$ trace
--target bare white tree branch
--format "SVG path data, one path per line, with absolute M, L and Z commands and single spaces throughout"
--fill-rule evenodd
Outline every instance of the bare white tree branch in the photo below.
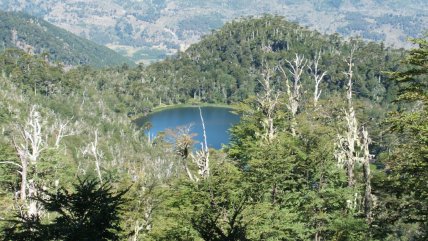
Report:
M 258 80 L 263 88 L 264 92 L 260 94 L 257 94 L 257 101 L 259 104 L 264 116 L 265 116 L 265 120 L 263 120 L 262 125 L 265 130 L 263 138 L 267 140 L 269 144 L 276 136 L 276 129 L 274 125 L 274 116 L 277 109 L 277 106 L 279 102 L 280 92 L 275 90 L 271 85 L 271 80 L 272 76 L 271 69 L 266 65 L 263 72 L 263 78 Z
M 101 161 L 103 157 L 103 153 L 100 149 L 99 151 L 98 142 L 98 129 L 95 129 L 94 132 L 94 141 L 90 143 L 83 149 L 81 151 L 83 155 L 89 155 L 93 157 L 95 162 L 95 169 L 97 173 L 98 178 L 101 184 L 103 182 L 101 170 Z
M 203 142 L 199 143 L 201 144 L 201 150 L 197 151 L 194 155 L 193 152 L 191 155 L 193 162 L 197 165 L 198 169 L 199 176 L 203 179 L 205 179 L 210 176 L 209 157 L 209 151 L 207 143 L 207 137 L 206 133 L 205 124 L 203 117 L 201 108 L 199 106 L 199 112 L 201 120 L 203 131 Z
M 278 64 L 278 67 L 283 76 L 285 80 L 286 91 L 288 98 L 288 102 L 287 107 L 292 114 L 291 127 L 292 134 L 296 136 L 296 131 L 295 129 L 297 124 L 295 118 L 300 106 L 301 96 L 301 76 L 307 64 L 307 61 L 303 55 L 301 56 L 297 54 L 296 55 L 293 61 L 285 60 L 288 64 L 291 69 L 288 69 L 289 74 L 293 77 L 291 81 L 288 77 L 288 75 L 282 66 Z
M 314 107 L 316 107 L 322 91 L 319 87 L 320 84 L 327 72 L 325 71 L 320 74 L 320 71 L 318 67 L 321 56 L 321 51 L 319 51 L 315 56 L 315 57 L 311 64 L 309 65 L 308 66 L 314 78 L 315 89 L 314 90 L 314 100 L 313 98 L 314 103 Z

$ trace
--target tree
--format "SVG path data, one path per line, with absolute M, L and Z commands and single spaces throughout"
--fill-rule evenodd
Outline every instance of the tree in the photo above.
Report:
M 369 151 L 369 145 L 371 141 L 368 136 L 368 132 L 363 126 L 360 130 L 354 107 L 353 98 L 354 55 L 356 48 L 355 44 L 351 50 L 350 56 L 346 61 L 349 70 L 345 73 L 348 78 L 346 98 L 347 100 L 347 108 L 345 112 L 346 129 L 343 136 L 339 136 L 338 140 L 336 144 L 337 149 L 335 155 L 339 165 L 343 166 L 346 171 L 347 175 L 348 189 L 355 191 L 355 198 L 346 200 L 351 208 L 358 212 L 357 206 L 364 206 L 364 212 L 368 224 L 370 224 L 372 220 L 372 200 L 371 185 L 370 162 L 372 156 Z M 357 187 L 357 176 L 356 174 L 357 164 L 362 164 L 363 170 L 363 180 L 365 189 L 364 192 L 363 201 L 359 201 L 359 191 Z
M 347 87 L 346 85 L 347 91 L 346 95 L 347 103 L 347 108 L 345 111 L 345 118 L 347 126 L 346 132 L 345 132 L 343 137 L 339 135 L 339 140 L 337 144 L 339 149 L 336 155 L 338 160 L 339 164 L 343 165 L 346 170 L 348 179 L 348 186 L 352 188 L 355 184 L 355 174 L 354 174 L 356 162 L 358 161 L 357 150 L 359 142 L 358 133 L 358 124 L 353 104 L 353 74 L 354 58 L 355 46 L 353 46 L 348 61 L 347 59 L 348 71 L 344 74 L 346 74 L 348 78 Z
M 193 207 L 193 211 L 190 216 L 190 221 L 191 225 L 199 234 L 202 239 L 208 241 L 248 241 L 247 227 L 249 220 L 246 220 L 246 212 L 249 207 L 248 197 L 247 197 L 245 184 L 242 180 L 242 173 L 235 167 L 226 161 L 223 163 L 218 163 L 212 171 L 212 176 L 208 177 L 194 186 L 191 202 Z
M 263 70 L 262 78 L 259 82 L 263 89 L 263 93 L 259 93 L 257 96 L 257 102 L 260 109 L 264 116 L 262 123 L 264 131 L 262 138 L 266 140 L 268 143 L 272 142 L 275 137 L 277 131 L 274 125 L 275 115 L 276 114 L 279 102 L 280 92 L 276 90 L 271 82 L 272 75 L 272 71 L 269 67 L 267 63 L 264 72 Z
M 316 107 L 322 91 L 319 86 L 324 77 L 327 73 L 327 71 L 321 72 L 318 67 L 319 67 L 319 63 L 321 56 L 321 51 L 319 51 L 315 56 L 314 60 L 308 65 L 308 69 L 309 68 L 311 73 L 314 78 L 314 88 L 315 86 L 313 97 L 313 101 L 314 107 Z
M 296 114 L 296 136 L 287 127 L 287 113 L 278 113 L 275 117 L 275 124 L 279 131 L 276 137 L 266 146 L 267 140 L 256 134 L 265 131 L 260 123 L 264 116 L 261 109 L 257 108 L 257 99 L 247 101 L 248 105 L 243 104 L 240 110 L 243 114 L 240 123 L 231 129 L 232 141 L 227 151 L 230 157 L 235 158 L 243 173 L 243 182 L 247 184 L 249 198 L 252 202 L 250 207 L 254 212 L 245 213 L 245 220 L 253 220 L 247 227 L 248 238 L 252 240 L 353 240 L 360 240 L 366 237 L 367 226 L 364 219 L 355 214 L 349 207 L 347 201 L 354 196 L 354 190 L 348 188 L 346 175 L 343 169 L 338 167 L 335 155 L 335 141 L 339 119 L 339 107 L 333 104 L 339 100 L 332 100 L 328 102 L 321 100 L 318 108 L 312 105 L 302 106 L 302 111 Z
M 19 198 L 26 210 L 28 216 L 39 215 L 40 209 L 38 202 L 34 197 L 37 196 L 37 188 L 42 185 L 40 181 L 41 177 L 40 168 L 44 153 L 51 149 L 58 149 L 63 138 L 72 134 L 72 130 L 68 127 L 68 123 L 63 121 L 58 117 L 55 118 L 55 122 L 50 128 L 48 124 L 48 118 L 42 116 L 41 108 L 36 105 L 32 105 L 29 110 L 28 117 L 24 123 L 15 125 L 11 134 L 12 143 L 15 148 L 16 153 L 19 158 L 19 162 L 9 161 L 0 161 L 1 164 L 13 165 L 19 169 L 20 179 L 20 185 Z M 54 139 L 54 144 L 49 143 L 49 139 Z
M 419 225 L 419 231 L 414 239 L 419 240 L 426 240 L 428 236 L 428 190 L 427 186 L 428 180 L 428 41 L 425 37 L 424 39 L 413 39 L 412 42 L 420 47 L 411 50 L 406 58 L 403 62 L 404 67 L 401 70 L 391 73 L 391 77 L 399 84 L 399 94 L 396 102 L 400 104 L 400 109 L 392 113 L 387 121 L 390 127 L 389 130 L 399 138 L 399 143 L 391 148 L 391 152 L 386 161 L 388 173 L 383 180 L 384 184 L 383 189 L 396 198 L 384 200 L 385 204 L 393 208 L 399 215 L 390 215 L 390 219 L 394 224 L 398 221 L 402 221 L 406 223 L 415 223 Z
M 297 54 L 292 62 L 286 60 L 291 69 L 288 70 L 292 77 L 292 80 L 289 80 L 288 76 L 285 71 L 281 65 L 278 66 L 285 80 L 286 92 L 288 98 L 287 107 L 290 112 L 292 117 L 291 124 L 291 130 L 293 135 L 296 135 L 296 124 L 295 117 L 299 110 L 301 103 L 301 98 L 302 94 L 301 87 L 302 87 L 301 80 L 301 76 L 307 65 L 307 61 L 303 55 L 301 56 Z M 291 81 L 291 86 L 290 84 Z
M 12 227 L 5 230 L 5 240 L 71 240 L 120 240 L 119 232 L 121 231 L 120 222 L 120 216 L 122 208 L 126 201 L 123 197 L 127 190 L 114 192 L 112 187 L 107 184 L 102 184 L 98 181 L 94 179 L 79 180 L 74 186 L 75 192 L 71 193 L 64 189 L 60 189 L 55 193 L 39 190 L 43 194 L 35 198 L 43 207 L 55 217 L 52 222 L 41 220 L 41 217 L 35 216 L 19 215 L 17 220 L 13 221 L 14 225 Z
M 0 162 L 0 164 L 7 164 L 14 165 L 19 168 L 20 178 L 21 176 L 20 185 L 20 189 L 19 196 L 21 201 L 25 204 L 28 209 L 28 216 L 33 216 L 38 214 L 37 202 L 31 198 L 37 195 L 36 182 L 33 176 L 28 177 L 34 172 L 37 172 L 37 165 L 39 161 L 39 157 L 46 148 L 47 146 L 47 137 L 45 133 L 43 120 L 37 106 L 33 105 L 30 110 L 28 118 L 24 125 L 16 125 L 17 135 L 12 137 L 14 147 L 19 157 L 20 163 L 5 161 Z
M 88 145 L 85 149 L 82 150 L 82 154 L 85 155 L 92 155 L 90 156 L 94 157 L 95 163 L 95 170 L 99 179 L 100 183 L 103 183 L 103 180 L 101 170 L 101 162 L 103 158 L 103 152 L 100 150 L 98 140 L 98 129 L 95 129 L 94 132 L 94 141 L 89 144 Z
M 251 220 L 246 218 L 248 212 L 252 212 L 248 197 L 246 184 L 243 180 L 242 172 L 237 168 L 227 159 L 218 152 L 219 156 L 212 156 L 209 176 L 196 182 L 192 180 L 186 179 L 178 180 L 170 190 L 164 191 L 164 196 L 162 204 L 163 208 L 158 209 L 158 216 L 154 221 L 154 228 L 152 236 L 156 240 L 196 240 L 219 241 L 227 240 L 232 241 L 248 241 L 247 227 Z M 159 210 L 166 210 L 159 216 Z
M 199 143 L 201 144 L 201 150 L 197 151 L 195 155 L 191 154 L 192 159 L 195 164 L 197 165 L 198 169 L 198 173 L 201 178 L 204 179 L 208 178 L 210 174 L 210 164 L 209 155 L 210 153 L 208 148 L 206 130 L 205 125 L 205 121 L 204 121 L 201 108 L 199 106 L 199 111 L 203 132 L 203 142 Z M 198 178 L 195 179 L 198 180 Z

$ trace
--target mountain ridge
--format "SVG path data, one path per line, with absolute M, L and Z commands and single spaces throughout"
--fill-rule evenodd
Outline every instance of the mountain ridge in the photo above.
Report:
M 412 46 L 406 41 L 407 37 L 418 37 L 424 31 L 423 26 L 428 26 L 428 8 L 424 1 L 412 0 L 381 1 L 377 0 L 360 0 L 356 1 L 342 0 L 306 0 L 297 2 L 288 0 L 263 1 L 259 0 L 243 1 L 211 0 L 207 1 L 185 0 L 167 0 L 137 1 L 133 0 L 117 1 L 112 0 L 102 1 L 98 0 L 89 2 L 77 0 L 58 1 L 48 0 L 21 1 L 15 0 L 4 0 L 0 5 L 0 9 L 24 11 L 39 16 L 54 24 L 81 36 L 107 46 L 126 56 L 132 57 L 134 61 L 161 59 L 178 51 L 183 50 L 212 30 L 217 29 L 228 21 L 245 16 L 259 16 L 265 13 L 285 16 L 289 20 L 311 28 L 323 33 L 331 33 L 338 32 L 343 36 L 352 36 L 359 35 L 368 40 L 384 41 L 387 46 L 404 47 Z
M 0 43 L 3 50 L 7 48 L 18 48 L 30 54 L 47 54 L 46 58 L 54 62 L 62 62 L 62 64 L 67 66 L 82 65 L 91 65 L 99 67 L 118 65 L 126 63 L 132 65 L 133 63 L 125 57 L 118 54 L 112 50 L 75 35 L 65 30 L 55 26 L 43 20 L 24 13 L 14 12 L 4 12 L 0 11 Z

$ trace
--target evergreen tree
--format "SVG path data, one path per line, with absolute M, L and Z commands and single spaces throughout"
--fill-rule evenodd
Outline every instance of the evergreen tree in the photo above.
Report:
M 112 187 L 106 183 L 102 185 L 94 179 L 83 179 L 74 185 L 75 192 L 71 193 L 64 189 L 60 189 L 55 193 L 51 193 L 44 191 L 37 199 L 49 213 L 55 217 L 52 221 L 47 220 L 43 220 L 38 216 L 19 215 L 18 219 L 12 222 L 13 226 L 5 230 L 5 240 L 83 240 L 120 240 L 120 231 L 122 231 L 120 224 L 120 215 L 125 201 L 122 196 L 128 191 L 114 192 Z
M 411 50 L 406 58 L 403 62 L 404 67 L 400 70 L 391 74 L 392 78 L 398 83 L 399 89 L 399 94 L 396 101 L 399 105 L 399 110 L 392 113 L 387 122 L 390 127 L 390 131 L 398 137 L 399 142 L 395 145 L 391 145 L 391 154 L 386 158 L 387 172 L 380 177 L 379 181 L 383 183 L 377 184 L 382 188 L 384 205 L 391 210 L 383 210 L 379 215 L 379 220 L 384 220 L 386 223 L 379 223 L 380 226 L 391 231 L 397 228 L 385 227 L 386 224 L 395 225 L 401 222 L 417 224 L 418 230 L 414 231 L 411 238 L 415 240 L 426 240 L 428 236 L 428 190 L 427 186 L 428 180 L 428 40 L 426 39 L 413 39 L 412 42 L 420 47 Z M 382 230 L 379 234 L 383 235 Z

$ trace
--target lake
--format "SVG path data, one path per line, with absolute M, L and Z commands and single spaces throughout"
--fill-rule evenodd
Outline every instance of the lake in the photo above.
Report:
M 191 132 L 198 134 L 194 138 L 198 143 L 203 141 L 203 133 L 199 110 L 197 107 L 182 107 L 178 108 L 168 109 L 153 113 L 141 118 L 136 121 L 137 125 L 142 126 L 149 121 L 152 126 L 147 133 L 151 136 L 156 136 L 158 132 L 164 131 L 167 129 L 174 129 L 177 127 L 192 124 Z M 238 115 L 232 113 L 230 108 L 218 107 L 201 107 L 206 129 L 207 141 L 209 148 L 221 149 L 222 144 L 229 144 L 229 136 L 228 129 L 233 125 L 238 123 L 240 119 Z M 201 147 L 198 144 L 197 148 Z

